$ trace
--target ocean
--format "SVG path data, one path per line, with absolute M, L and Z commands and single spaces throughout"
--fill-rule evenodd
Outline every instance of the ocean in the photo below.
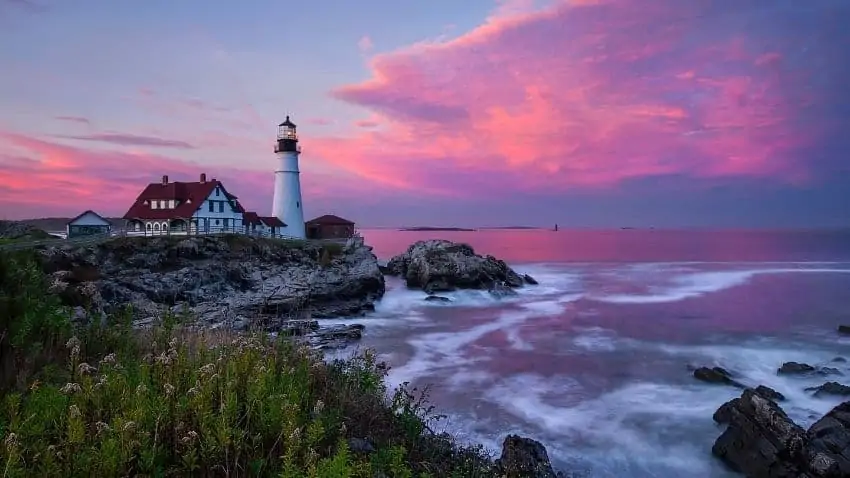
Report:
M 424 292 L 408 290 L 400 280 L 389 278 L 387 293 L 372 315 L 343 320 L 365 324 L 365 336 L 359 346 L 375 349 L 390 366 L 389 384 L 430 385 L 430 402 L 449 417 L 439 426 L 466 441 L 481 443 L 496 453 L 508 433 L 532 437 L 545 444 L 555 467 L 585 477 L 734 477 L 709 452 L 722 430 L 711 418 L 721 403 L 740 395 L 740 390 L 695 381 L 690 366 L 723 366 L 748 385 L 767 385 L 786 395 L 785 411 L 805 428 L 840 402 L 839 398 L 814 398 L 803 388 L 823 384 L 824 378 L 777 377 L 776 370 L 786 360 L 825 365 L 837 357 L 850 358 L 850 337 L 837 335 L 837 324 L 850 324 L 850 231 L 695 231 L 631 230 L 594 231 L 488 230 L 472 232 L 410 232 L 365 229 L 362 233 L 380 259 L 388 259 L 419 239 L 440 238 L 469 243 L 479 252 L 502 258 L 519 272 L 533 275 L 541 284 L 523 288 L 516 297 L 497 301 L 481 290 L 450 293 L 451 303 L 426 302 Z M 832 364 L 849 373 L 846 363 Z

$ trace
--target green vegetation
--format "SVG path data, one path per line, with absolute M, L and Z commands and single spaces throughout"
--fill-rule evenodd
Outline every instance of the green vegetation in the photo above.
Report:
M 425 403 L 426 394 L 402 387 L 389 396 L 383 380 L 387 369 L 369 351 L 347 360 L 327 363 L 311 351 L 287 341 L 256 334 L 198 332 L 182 327 L 177 317 L 165 317 L 158 329 L 141 332 L 130 327 L 130 313 L 93 320 L 87 325 L 74 325 L 49 289 L 34 251 L 0 255 L 0 466 L 4 477 L 99 476 L 368 477 L 461 477 L 494 476 L 491 460 L 479 447 L 460 447 L 447 436 L 431 433 L 429 423 L 438 418 Z

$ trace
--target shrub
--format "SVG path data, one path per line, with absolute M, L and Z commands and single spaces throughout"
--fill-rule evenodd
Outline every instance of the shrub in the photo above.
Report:
M 430 423 L 439 418 L 426 403 L 427 394 L 404 386 L 394 392 L 390 401 L 384 379 L 388 368 L 369 351 L 327 364 L 318 353 L 283 338 L 271 338 L 266 335 L 194 331 L 181 327 L 176 319 L 163 320 L 160 328 L 141 332 L 130 327 L 130 313 L 111 316 L 75 327 L 60 310 L 32 256 L 0 257 L 0 306 L 4 381 L 0 396 L 0 465 L 7 477 L 42 476 L 220 476 L 334 477 L 493 476 L 490 458 L 479 448 L 459 447 L 448 437 L 430 432 Z

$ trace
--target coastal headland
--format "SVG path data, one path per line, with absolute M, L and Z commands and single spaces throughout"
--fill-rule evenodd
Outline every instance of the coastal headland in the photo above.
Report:
M 344 243 L 255 238 L 234 234 L 185 237 L 120 237 L 93 244 L 75 245 L 62 242 L 0 254 L 0 310 L 3 316 L 0 358 L 3 399 L 10 405 L 0 417 L 4 437 L 3 456 L 11 476 L 64 474 L 76 477 L 94 465 L 102 475 L 176 473 L 185 476 L 228 476 L 221 469 L 240 470 L 238 476 L 480 476 L 543 477 L 566 476 L 554 471 L 543 443 L 513 435 L 504 438 L 500 459 L 435 430 L 440 415 L 427 403 L 427 390 L 387 388 L 383 381 L 388 368 L 369 350 L 346 360 L 325 361 L 321 351 L 355 344 L 369 325 L 369 313 L 386 292 L 385 276 L 398 276 L 407 287 L 424 291 L 424 300 L 451 302 L 441 294 L 459 289 L 485 289 L 495 301 L 538 283 L 497 258 L 476 253 L 471 246 L 444 240 L 418 241 L 383 265 L 359 236 Z M 714 415 L 719 437 L 709 452 L 744 476 L 850 477 L 850 401 L 837 406 L 807 430 L 796 425 L 782 410 L 783 391 L 741 382 L 734 371 L 716 367 L 682 368 L 706 386 L 737 387 L 742 396 L 722 405 Z M 850 396 L 842 377 L 850 371 L 843 356 L 827 364 L 777 363 L 777 375 L 821 375 L 825 382 L 810 393 Z M 363 317 L 350 325 L 324 325 L 323 318 Z M 24 238 L 36 234 L 29 229 L 6 224 L 3 229 Z M 848 326 L 840 326 L 836 333 L 850 334 Z

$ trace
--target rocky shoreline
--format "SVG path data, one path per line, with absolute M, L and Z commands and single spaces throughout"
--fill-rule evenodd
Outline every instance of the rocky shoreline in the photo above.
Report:
M 845 401 L 835 407 L 806 430 L 794 422 L 778 404 L 786 400 L 783 394 L 766 386 L 747 387 L 735 378 L 735 374 L 720 367 L 700 367 L 693 370 L 694 377 L 701 381 L 743 389 L 741 396 L 722 404 L 713 415 L 714 421 L 725 428 L 712 447 L 711 452 L 731 469 L 748 477 L 759 478 L 829 478 L 850 477 L 850 401 Z M 823 385 L 803 389 L 816 397 L 827 395 L 850 398 L 850 386 L 835 381 L 849 371 L 846 358 L 837 357 L 827 364 L 817 365 L 793 362 L 782 363 L 777 369 L 777 375 L 792 376 L 824 377 Z M 850 326 L 838 326 L 838 334 L 850 334 Z
M 401 277 L 407 287 L 423 291 L 427 301 L 451 302 L 450 298 L 439 294 L 460 289 L 486 290 L 496 299 L 514 295 L 517 289 L 538 283 L 532 277 L 520 275 L 496 257 L 479 255 L 468 245 L 441 240 L 419 241 L 383 265 L 359 236 L 343 244 L 273 240 L 236 236 L 199 236 L 195 237 L 121 238 L 95 245 L 79 246 L 60 245 L 37 248 L 44 271 L 51 277 L 51 290 L 74 310 L 77 321 L 119 312 L 129 303 L 135 327 L 152 326 L 164 313 L 189 318 L 193 327 L 264 331 L 292 337 L 319 349 L 340 348 L 362 338 L 364 324 L 323 326 L 321 318 L 362 316 L 373 310 L 386 291 L 384 275 Z M 741 396 L 721 405 L 712 417 L 724 429 L 710 451 L 731 469 L 750 477 L 829 478 L 850 477 L 850 400 L 837 406 L 806 430 L 794 423 L 780 407 L 785 395 L 764 385 L 742 383 L 734 372 L 720 367 L 692 367 L 694 378 L 711 384 L 740 388 Z M 553 471 L 545 446 L 531 439 L 510 435 L 505 440 L 497 463 L 506 476 L 549 477 L 564 476 Z M 839 381 L 850 370 L 845 358 L 838 357 L 829 363 L 816 365 L 792 362 L 777 365 L 777 375 L 820 377 L 824 379 L 823 385 L 805 389 L 814 396 L 828 395 L 850 397 L 850 387 Z M 838 326 L 838 334 L 850 334 L 850 326 Z

